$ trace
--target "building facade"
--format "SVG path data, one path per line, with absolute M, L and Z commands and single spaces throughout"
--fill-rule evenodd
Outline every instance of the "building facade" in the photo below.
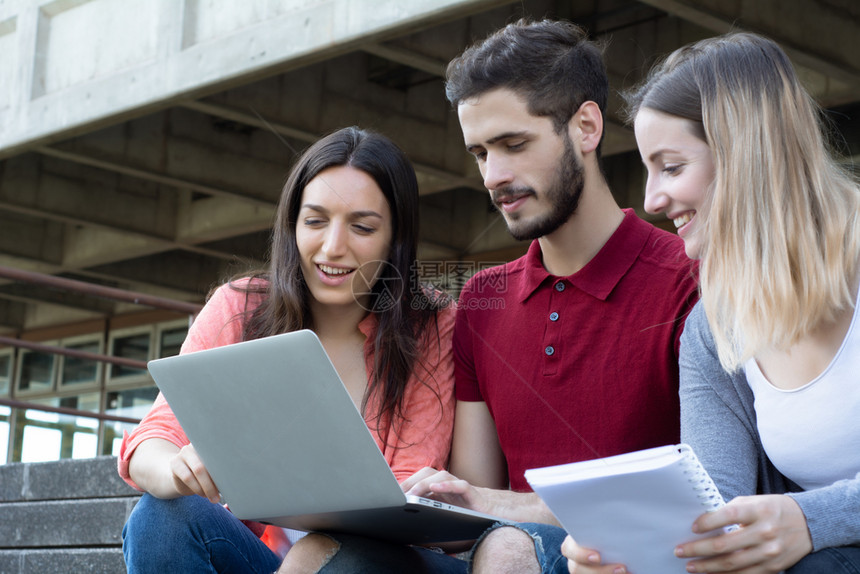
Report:
M 612 90 L 604 144 L 604 169 L 620 204 L 642 213 L 644 178 L 631 130 L 622 124 L 617 92 L 635 83 L 655 59 L 688 42 L 739 28 L 763 33 L 783 44 L 813 95 L 830 113 L 839 150 L 850 166 L 860 157 L 860 63 L 857 59 L 860 5 L 851 0 L 397 0 L 0 0 L 0 333 L 6 340 L 0 349 L 0 463 L 113 454 L 123 431 L 145 412 L 157 392 L 141 363 L 177 352 L 193 314 L 122 299 L 110 299 L 13 278 L 18 270 L 198 306 L 211 288 L 230 276 L 264 264 L 274 209 L 289 167 L 302 149 L 322 135 L 349 124 L 379 130 L 394 139 L 414 161 L 421 189 L 421 275 L 455 293 L 475 270 L 520 256 L 527 246 L 512 239 L 491 206 L 471 157 L 465 153 L 456 114 L 444 98 L 443 76 L 446 63 L 472 42 L 522 16 L 563 18 L 578 22 L 604 46 Z M 54 352 L 52 347 L 130 360 L 124 364 Z

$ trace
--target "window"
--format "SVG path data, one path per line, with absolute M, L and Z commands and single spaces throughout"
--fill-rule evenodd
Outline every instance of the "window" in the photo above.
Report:
M 14 357 L 14 349 L 5 349 L 0 352 L 0 396 L 8 396 L 11 387 L 13 359 Z M 0 456 L 0 465 L 4 459 Z
M 44 424 L 31 423 L 23 426 L 22 441 L 22 449 L 20 462 L 46 462 L 60 459 L 62 436 L 62 432 L 54 427 L 58 424 L 60 415 L 35 411 L 25 411 L 30 414 L 31 420 L 37 420 Z
M 99 424 L 98 419 L 88 417 L 62 414 L 32 409 L 16 409 L 16 419 L 13 461 L 36 462 L 50 461 L 68 458 L 89 458 L 97 455 L 98 430 Z M 98 412 L 99 408 L 100 392 L 95 392 L 66 397 L 55 397 L 33 400 L 31 402 L 47 406 L 72 408 L 82 410 Z
M 96 386 L 100 383 L 101 364 L 96 360 L 70 356 L 60 356 L 61 361 L 59 383 L 60 388 Z M 102 340 L 100 336 L 89 335 L 84 337 L 62 340 L 62 346 L 70 349 L 98 354 L 103 352 Z
M 182 345 L 188 333 L 189 324 L 187 320 L 164 324 L 159 325 L 157 337 L 159 344 L 156 356 L 160 358 L 178 355 Z
M 113 356 L 136 360 L 145 362 L 151 359 L 150 351 L 152 346 L 153 327 L 149 326 L 141 328 L 122 330 L 111 333 L 109 344 L 109 354 Z M 132 367 L 113 364 L 108 367 L 108 383 L 131 382 L 141 382 L 149 379 L 146 369 L 139 369 Z
M 20 353 L 17 381 L 17 391 L 23 394 L 30 394 L 53 391 L 54 371 L 56 363 L 54 354 L 37 351 L 22 349 Z
M 108 391 L 106 399 L 106 414 L 131 418 L 142 419 L 152 405 L 158 393 L 158 389 L 154 386 L 118 391 Z M 106 422 L 104 444 L 102 448 L 102 454 L 111 454 L 115 456 L 119 454 L 119 446 L 122 440 L 123 431 L 131 432 L 136 425 L 130 423 L 116 422 Z
M 124 366 L 81 357 L 8 347 L 0 349 L 0 397 L 16 396 L 35 408 L 14 408 L 0 405 L 0 463 L 50 461 L 69 458 L 86 458 L 101 455 L 117 455 L 124 432 L 131 432 L 137 424 L 117 421 L 103 421 L 86 413 L 104 413 L 130 419 L 141 419 L 149 410 L 159 393 L 145 367 Z M 145 363 L 149 360 L 178 354 L 190 328 L 188 317 L 113 330 L 106 336 L 101 332 L 83 334 L 43 343 L 94 354 L 120 357 Z M 62 407 L 86 412 L 76 415 L 39 410 L 36 405 L 47 407 Z
M 7 462 L 9 438 L 11 407 L 0 405 L 0 464 L 3 464 Z

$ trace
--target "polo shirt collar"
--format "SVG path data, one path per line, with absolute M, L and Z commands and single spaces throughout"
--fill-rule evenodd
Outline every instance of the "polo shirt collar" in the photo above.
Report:
M 518 299 L 523 302 L 545 283 L 553 284 L 559 279 L 565 279 L 579 289 L 600 300 L 605 300 L 638 257 L 646 242 L 651 230 L 649 225 L 637 217 L 632 209 L 624 209 L 624 217 L 620 225 L 600 250 L 582 269 L 567 277 L 559 277 L 549 274 L 543 265 L 541 249 L 537 239 L 532 242 L 524 259 L 524 269 L 523 278 L 518 287 Z

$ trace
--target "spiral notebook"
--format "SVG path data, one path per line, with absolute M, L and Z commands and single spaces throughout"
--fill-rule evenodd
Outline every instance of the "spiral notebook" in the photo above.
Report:
M 715 510 L 726 503 L 689 445 L 681 444 L 654 448 L 596 460 L 527 470 L 525 477 L 533 489 L 544 501 L 568 533 L 582 546 L 599 550 L 604 563 L 621 563 L 637 574 L 684 574 L 686 561 L 673 556 L 674 546 L 706 535 L 694 535 L 691 530 L 694 520 L 704 512 Z

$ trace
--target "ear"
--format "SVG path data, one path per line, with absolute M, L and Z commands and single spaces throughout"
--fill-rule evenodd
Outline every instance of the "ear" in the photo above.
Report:
M 601 140 L 603 133 L 603 117 L 598 105 L 592 101 L 585 101 L 571 119 L 569 127 L 573 132 L 572 136 L 578 132 L 580 143 L 580 149 L 582 154 L 587 154 L 596 150 Z

